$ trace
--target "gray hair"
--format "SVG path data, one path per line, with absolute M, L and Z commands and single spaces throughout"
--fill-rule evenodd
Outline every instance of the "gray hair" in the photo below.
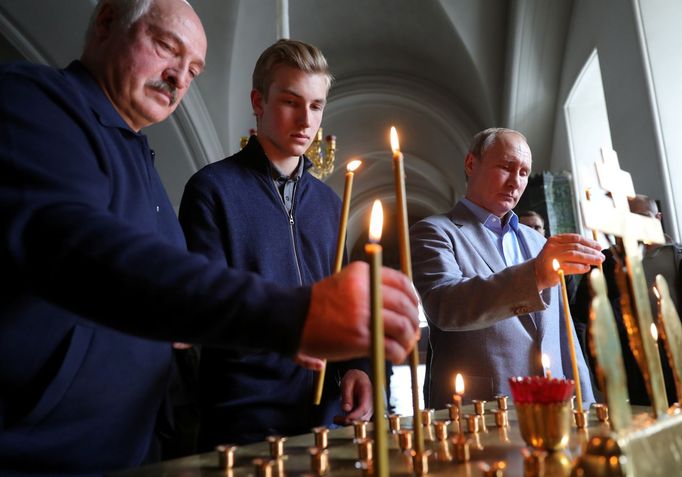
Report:
M 85 38 L 87 44 L 94 36 L 96 19 L 104 6 L 108 4 L 118 13 L 117 17 L 117 26 L 125 31 L 129 29 L 137 21 L 148 12 L 155 0 L 99 0 L 90 18 Z
M 479 132 L 473 138 L 468 152 L 478 159 L 480 159 L 487 148 L 494 144 L 497 138 L 500 134 L 511 133 L 516 134 L 522 138 L 526 143 L 528 142 L 525 136 L 521 133 L 515 130 L 506 128 L 501 128 L 489 128 Z

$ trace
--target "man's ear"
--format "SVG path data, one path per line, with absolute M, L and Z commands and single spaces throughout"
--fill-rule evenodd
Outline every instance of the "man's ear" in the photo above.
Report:
M 100 41 L 106 40 L 111 34 L 114 28 L 116 17 L 116 13 L 113 7 L 109 3 L 105 3 L 100 10 L 95 21 L 95 37 Z
M 263 113 L 263 108 L 264 98 L 262 93 L 258 89 L 253 89 L 250 95 L 252 107 L 254 113 L 257 118 L 261 117 Z
M 464 164 L 465 172 L 467 177 L 471 176 L 476 159 L 473 154 L 469 152 L 465 157 Z

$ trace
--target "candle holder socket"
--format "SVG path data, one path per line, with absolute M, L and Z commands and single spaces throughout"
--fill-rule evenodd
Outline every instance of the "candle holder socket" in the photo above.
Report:
M 472 400 L 472 402 L 474 406 L 474 412 L 476 415 L 483 416 L 485 413 L 485 405 L 487 401 L 483 400 Z
M 400 449 L 403 451 L 412 450 L 412 434 L 410 430 L 406 429 L 401 429 L 398 433 L 398 437 Z
M 314 436 L 314 444 L 316 448 L 322 449 L 326 449 L 328 446 L 328 437 L 329 429 L 324 426 L 319 426 L 321 427 L 316 427 L 312 429 Z
M 498 410 L 502 410 L 504 411 L 508 410 L 508 396 L 503 394 L 499 394 L 501 395 L 496 395 L 495 398 L 497 402 Z
M 399 431 L 401 427 L 400 414 L 392 414 L 388 416 L 389 422 L 389 426 L 391 433 L 395 434 Z
M 270 456 L 274 459 L 281 458 L 284 454 L 284 442 L 286 441 L 286 437 L 278 436 L 268 436 L 267 440 L 269 444 Z
M 234 459 L 237 446 L 231 445 L 219 445 L 215 447 L 215 449 L 218 455 L 218 464 L 220 469 L 232 469 L 234 466 Z
M 363 439 L 367 437 L 367 421 L 361 420 L 355 420 L 357 421 L 353 421 L 355 439 Z
M 316 447 L 310 447 L 309 451 L 311 459 L 310 464 L 312 473 L 318 476 L 322 476 L 327 474 L 329 470 L 329 458 L 327 449 L 323 449 Z
M 434 422 L 435 436 L 437 441 L 445 441 L 448 437 L 448 427 L 451 421 L 447 420 L 437 420 Z

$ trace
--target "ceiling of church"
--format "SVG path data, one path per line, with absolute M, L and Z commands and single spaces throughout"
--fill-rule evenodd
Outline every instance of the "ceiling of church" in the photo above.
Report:
M 572 0 L 557 2 L 484 0 L 289 0 L 290 37 L 313 43 L 324 51 L 335 77 L 323 123 L 325 134 L 337 135 L 336 171 L 326 181 L 341 195 L 345 162 L 359 157 L 365 163 L 356 176 L 349 230 L 349 251 L 364 234 L 372 200 L 382 198 L 390 212 L 393 202 L 393 180 L 388 132 L 391 125 L 396 125 L 405 157 L 408 203 L 411 220 L 449 209 L 464 192 L 463 159 L 470 137 L 477 131 L 490 126 L 508 126 L 525 132 L 533 151 L 535 171 L 549 167 L 557 92 L 567 30 L 571 16 Z M 276 40 L 276 0 L 194 0 L 193 4 L 204 23 L 209 43 L 206 71 L 197 81 L 172 120 L 147 130 L 157 154 L 157 165 L 176 206 L 187 178 L 201 166 L 237 151 L 240 137 L 255 125 L 249 101 L 251 71 L 260 52 Z M 62 66 L 79 56 L 86 24 L 95 0 L 23 0 L 0 0 L 0 61 L 23 58 Z

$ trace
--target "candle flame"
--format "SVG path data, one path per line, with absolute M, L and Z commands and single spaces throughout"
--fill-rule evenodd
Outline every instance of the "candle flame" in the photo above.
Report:
M 543 368 L 548 369 L 550 368 L 550 360 L 549 356 L 545 353 L 542 353 L 541 358 L 541 360 Z
M 586 200 L 589 201 L 591 200 L 591 190 L 590 188 L 586 188 L 585 191 Z
M 651 287 L 653 288 L 652 289 L 654 294 L 657 300 L 661 301 L 661 296 L 656 286 L 655 285 Z
M 655 323 L 652 323 L 650 327 L 650 331 L 654 341 L 657 341 L 658 339 L 658 331 Z
M 463 377 L 461 373 L 457 373 L 455 380 L 455 390 L 456 394 L 460 394 L 461 395 L 463 394 L 465 389 Z
M 375 242 L 379 242 L 381 239 L 383 223 L 383 211 L 381 201 L 377 199 L 373 204 L 371 214 L 369 232 L 369 237 L 370 241 Z
M 557 259 L 553 259 L 552 264 L 554 270 L 557 271 L 560 269 L 560 264 L 558 260 Z
M 348 163 L 346 168 L 347 170 L 347 172 L 354 172 L 357 168 L 361 166 L 362 162 L 361 160 L 353 160 Z
M 398 136 L 396 128 L 393 125 L 390 130 L 390 137 L 391 147 L 394 154 L 395 154 L 400 152 L 400 148 Z

